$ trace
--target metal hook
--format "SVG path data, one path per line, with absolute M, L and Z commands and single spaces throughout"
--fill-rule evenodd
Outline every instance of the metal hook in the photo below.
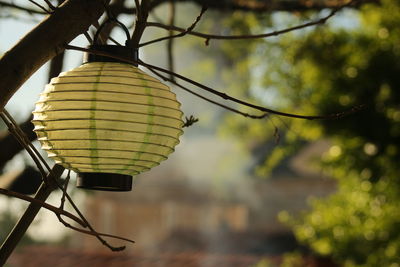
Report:
M 113 22 L 120 26 L 124 31 L 126 35 L 127 39 L 125 43 L 125 46 L 129 46 L 130 35 L 129 31 L 125 25 L 116 19 L 114 18 L 110 18 L 110 17 L 105 21 L 103 22 L 97 30 L 95 34 L 93 39 L 93 43 L 91 43 L 95 45 L 98 44 L 98 38 L 101 32 L 105 26 L 106 25 Z

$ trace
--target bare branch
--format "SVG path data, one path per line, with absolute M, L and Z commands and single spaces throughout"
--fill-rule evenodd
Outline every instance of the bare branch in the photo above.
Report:
M 26 35 L 10 50 L 3 55 L 0 59 L 0 95 L 0 111 L 16 91 L 34 72 L 50 59 L 59 53 L 64 50 L 64 46 L 87 29 L 104 11 L 103 0 L 67 0 L 50 15 L 45 18 L 39 25 Z
M 48 0 L 44 0 L 45 3 L 46 1 L 46 3 L 51 10 L 55 10 L 57 8 Z
M 132 8 L 126 7 L 122 5 L 117 5 L 114 3 L 113 3 L 109 5 L 110 11 L 114 13 L 115 14 L 125 14 L 132 15 L 136 14 L 136 8 Z
M 177 73 L 170 71 L 160 67 L 145 63 L 141 60 L 135 61 L 131 59 L 126 58 L 114 55 L 110 53 L 70 45 L 66 45 L 65 48 L 80 51 L 88 52 L 113 58 L 121 60 L 121 61 L 133 64 L 138 64 L 147 68 L 151 68 L 158 71 L 174 76 L 197 87 L 220 97 L 225 100 L 228 100 L 263 112 L 280 116 L 294 118 L 311 120 L 318 119 L 337 119 L 354 113 L 359 111 L 365 107 L 365 105 L 360 105 L 352 107 L 351 109 L 346 111 L 332 114 L 324 115 L 317 115 L 313 116 L 296 114 L 278 111 L 263 107 L 258 105 L 252 104 L 242 100 L 233 97 L 202 84 Z
M 176 81 L 166 77 L 162 75 L 158 72 L 151 68 L 148 68 L 150 71 L 165 81 L 167 81 L 184 90 L 206 101 L 225 109 L 238 114 L 242 115 L 242 116 L 254 119 L 260 119 L 264 118 L 268 116 L 268 112 L 261 115 L 254 115 L 246 113 L 228 106 L 222 104 L 209 98 L 203 96 L 197 93 L 178 83 Z
M 270 13 L 276 11 L 301 12 L 313 10 L 315 11 L 329 8 L 333 8 L 341 4 L 345 4 L 348 0 L 320 0 L 298 1 L 285 1 L 263 0 L 188 0 L 174 0 L 177 2 L 188 2 L 195 3 L 200 6 L 206 5 L 211 9 L 221 12 L 232 12 L 237 11 L 259 13 Z M 365 3 L 380 3 L 380 0 L 364 0 L 354 3 L 351 7 L 356 8 Z M 153 0 L 150 7 L 152 10 L 161 4 L 168 2 L 168 0 Z
M 0 168 L 10 160 L 18 153 L 23 149 L 23 147 L 14 137 L 9 131 L 5 130 L 2 132 L 0 132 L 0 148 L 1 146 L 0 155 Z M 25 133 L 30 141 L 32 141 L 36 139 L 36 135 L 33 131 L 33 124 L 31 123 L 32 117 L 33 116 L 29 116 L 29 118 L 24 122 L 19 125 L 19 126 Z
M 60 209 L 64 209 L 65 199 L 67 194 L 68 184 L 69 186 L 70 175 L 71 171 L 69 169 L 68 172 L 66 179 L 65 179 L 63 188 L 62 192 L 63 194 L 61 198 Z
M 29 142 L 27 142 L 27 139 L 23 132 L 19 128 L 15 121 L 9 113 L 5 110 L 0 114 L 10 130 L 13 129 L 12 132 L 17 139 L 24 147 L 30 155 L 37 165 L 42 174 L 42 176 L 46 178 L 45 181 L 46 184 L 54 184 L 64 192 L 66 197 L 75 211 L 79 216 L 83 222 L 84 227 L 88 227 L 91 233 L 98 238 L 101 243 L 109 248 L 113 251 L 120 251 L 124 247 L 116 247 L 112 246 L 105 241 L 94 229 L 87 220 L 73 201 L 69 195 L 64 189 L 57 179 L 55 179 L 53 175 L 47 176 L 40 162 L 41 161 L 51 173 L 52 171 L 46 162 L 40 154 L 33 145 Z M 59 220 L 66 226 L 70 226 L 58 215 Z M 48 179 L 54 179 L 50 181 Z
M 14 4 L 15 3 L 9 3 L 4 1 L 0 1 L 0 6 L 5 7 L 11 8 L 19 10 L 26 12 L 30 14 L 37 14 L 44 15 L 48 14 L 47 10 L 46 12 L 40 11 L 42 10 L 33 9 L 26 7 Z
M 30 2 L 37 6 L 37 7 L 41 9 L 48 14 L 52 13 L 46 9 L 46 8 L 35 1 L 33 0 L 27 0 Z
M 326 16 L 310 22 L 280 30 L 262 34 L 246 35 L 219 35 L 209 34 L 192 31 L 188 31 L 182 28 L 176 26 L 166 25 L 161 23 L 153 22 L 147 22 L 145 26 L 152 27 L 156 27 L 171 31 L 171 30 L 178 31 L 185 34 L 189 34 L 201 38 L 206 39 L 206 44 L 208 44 L 208 41 L 212 39 L 221 40 L 234 40 L 253 39 L 264 38 L 281 35 L 289 32 L 309 27 L 318 25 L 323 24 L 332 17 L 339 11 L 353 2 L 358 0 L 354 0 L 349 3 L 345 5 L 340 6 L 334 9 Z M 144 46 L 152 43 L 168 39 L 168 37 L 165 37 L 147 42 L 139 45 Z
M 137 12 L 137 16 L 140 16 L 141 10 L 139 9 L 141 9 L 139 0 L 135 0 L 135 5 Z
M 145 63 L 139 59 L 138 63 L 143 66 L 155 69 L 164 73 L 171 75 L 171 74 L 180 79 L 206 91 L 218 96 L 225 100 L 228 100 L 239 104 L 245 106 L 264 112 L 285 117 L 297 118 L 302 119 L 312 120 L 317 119 L 335 119 L 343 117 L 356 112 L 365 107 L 364 105 L 356 106 L 349 110 L 343 112 L 326 115 L 317 115 L 313 116 L 307 115 L 302 115 L 290 113 L 283 112 L 263 107 L 258 105 L 252 104 L 247 102 L 233 97 L 224 93 L 218 91 L 210 87 L 204 85 L 177 73 L 174 73 L 160 67 Z
M 192 24 L 192 25 L 185 30 L 184 29 L 181 33 L 174 35 L 166 36 L 140 44 L 139 47 L 141 47 L 158 42 L 171 39 L 185 36 L 186 34 L 190 34 L 200 20 L 202 16 L 205 12 L 207 9 L 207 7 L 202 7 L 201 11 L 197 18 L 196 19 Z M 170 29 L 168 30 L 172 31 L 174 27 L 173 25 L 169 25 Z M 149 26 L 147 22 L 146 26 Z
M 56 214 L 57 217 L 62 224 L 66 227 L 79 232 L 90 235 L 95 236 L 100 239 L 101 243 L 108 247 L 113 251 L 119 251 L 123 250 L 126 246 L 116 247 L 110 246 L 106 241 L 101 238 L 101 236 L 111 237 L 114 238 L 126 241 L 133 243 L 135 243 L 134 241 L 129 239 L 113 235 L 106 234 L 102 233 L 99 233 L 93 230 L 88 223 L 82 224 L 80 224 L 84 227 L 88 227 L 89 226 L 91 230 L 86 230 L 75 227 L 66 222 L 62 217 L 63 214 Z M 68 170 L 67 178 L 66 179 L 62 188 L 62 193 L 63 193 L 59 209 L 63 210 L 65 202 L 65 198 L 68 197 L 67 189 L 70 178 L 70 170 Z M 85 219 L 84 220 L 87 222 Z
M 47 170 L 51 173 L 52 169 L 50 167 L 35 147 L 28 138 L 24 131 L 22 130 L 13 118 L 8 112 L 5 108 L 1 114 L 0 112 L 0 115 L 10 131 L 14 136 L 21 144 L 30 155 L 37 165 L 38 169 L 40 170 L 43 177 L 46 177 L 46 174 L 41 165 L 40 162 L 45 166 Z
M 9 119 L 9 114 L 6 110 L 2 110 L 4 111 L 0 113 L 0 117 L 2 118 L 4 122 L 7 126 L 10 132 L 17 140 L 23 148 L 25 148 L 28 153 L 34 161 L 40 172 L 42 173 L 43 177 L 45 177 L 45 172 L 40 162 L 40 159 L 37 158 L 34 152 L 33 153 L 31 149 L 29 149 L 29 145 L 27 143 L 27 139 L 29 144 L 30 142 L 28 138 L 18 126 L 19 125 Z
M 42 201 L 26 195 L 12 191 L 2 188 L 0 188 L 0 194 L 1 194 L 27 201 L 27 202 L 34 203 L 52 212 L 58 216 L 65 216 L 69 218 L 79 224 L 83 226 L 85 226 L 84 222 L 76 216 L 60 208 L 58 208 L 54 206 Z
M 28 207 L 6 239 L 3 243 L 0 248 L 0 265 L 3 266 L 21 239 L 41 208 L 41 206 L 34 203 L 30 203 Z M 35 195 L 35 199 L 42 201 L 45 201 L 52 191 L 55 189 L 54 184 L 48 184 L 42 183 Z M 59 165 L 55 165 L 51 171 L 47 176 L 49 178 L 45 179 L 51 181 L 57 179 L 63 174 L 64 168 Z
M 131 44 L 134 48 L 138 48 L 139 46 L 140 39 L 146 27 L 146 24 L 149 12 L 149 1 L 147 0 L 142 0 L 141 4 L 139 4 L 139 0 L 135 0 L 137 11 L 137 17 L 135 25 L 135 28 L 130 42 Z
M 114 235 L 106 234 L 93 231 L 84 230 L 68 224 L 67 225 L 63 224 L 67 227 L 78 232 L 90 235 L 97 237 L 99 236 L 103 237 L 107 237 L 121 240 L 126 241 L 131 243 L 135 243 L 136 242 L 130 239 Z M 117 247 L 110 247 L 107 242 L 103 241 L 101 243 L 108 247 L 113 251 L 121 251 L 125 249 L 125 246 Z
M 174 41 L 172 37 L 173 35 L 173 30 L 169 31 L 169 35 L 170 39 L 168 39 L 167 46 L 167 60 L 168 68 L 170 71 L 174 71 L 174 55 L 173 53 Z M 176 12 L 176 8 L 175 4 L 173 0 L 170 0 L 169 6 L 170 8 L 170 12 L 169 25 L 174 25 L 175 23 Z M 172 80 L 174 80 L 174 76 L 172 75 L 171 74 L 169 78 Z
M 58 76 L 62 70 L 64 63 L 64 56 L 65 56 L 64 52 L 61 52 L 61 53 L 54 57 L 50 62 L 50 64 L 48 74 L 48 81 L 52 80 L 50 79 L 57 76 Z

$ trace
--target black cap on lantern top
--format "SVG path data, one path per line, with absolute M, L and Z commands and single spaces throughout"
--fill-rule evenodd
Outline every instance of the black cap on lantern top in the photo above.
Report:
M 128 46 L 106 45 L 101 45 L 95 44 L 88 47 L 91 51 L 97 51 L 105 53 L 102 55 L 94 53 L 96 52 L 90 53 L 92 52 L 87 52 L 84 54 L 83 63 L 96 62 L 117 62 L 122 63 L 131 64 L 135 66 L 139 66 L 136 64 L 127 62 L 123 60 L 124 58 L 136 61 L 138 60 L 138 50 Z M 106 56 L 104 54 L 110 54 L 114 55 L 115 57 Z
M 138 61 L 138 49 L 133 47 L 130 43 L 130 35 L 129 31 L 126 26 L 115 18 L 108 18 L 98 29 L 95 34 L 93 39 L 93 43 L 88 48 L 94 52 L 85 52 L 83 63 L 94 62 L 114 62 L 125 63 L 129 64 L 129 62 L 122 60 L 125 59 L 132 60 L 136 62 Z M 105 25 L 110 23 L 114 23 L 122 28 L 126 36 L 125 46 L 119 45 L 115 45 L 99 44 L 99 40 L 100 34 Z M 103 54 L 110 54 L 116 57 L 108 56 Z M 130 63 L 135 66 L 139 65 L 136 63 Z M 95 51 L 101 52 L 97 54 Z

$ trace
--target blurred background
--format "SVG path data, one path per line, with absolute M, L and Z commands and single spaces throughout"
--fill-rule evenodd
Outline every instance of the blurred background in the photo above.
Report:
M 189 35 L 174 40 L 172 45 L 163 41 L 140 49 L 140 58 L 145 62 L 164 67 L 169 64 L 167 50 L 171 46 L 175 71 L 232 96 L 274 109 L 297 114 L 335 114 L 363 104 L 363 109 L 346 117 L 323 120 L 306 120 L 281 117 L 273 115 L 261 120 L 253 120 L 226 111 L 172 86 L 186 116 L 194 115 L 200 121 L 186 129 L 174 154 L 159 166 L 134 178 L 134 190 L 124 193 L 89 191 L 75 188 L 73 178 L 69 190 L 76 203 L 99 232 L 122 236 L 137 241 L 134 245 L 111 239 L 110 244 L 128 246 L 123 252 L 111 252 L 95 238 L 65 228 L 51 212 L 42 210 L 9 261 L 8 266 L 336 266 L 400 266 L 399 154 L 400 127 L 400 4 L 397 0 L 383 0 L 372 3 L 362 3 L 342 10 L 324 24 L 264 39 L 232 40 L 209 40 L 208 45 L 201 39 Z M 196 31 L 221 35 L 258 34 L 286 28 L 327 16 L 330 11 L 324 1 L 311 1 L 308 8 L 296 10 L 248 11 L 210 8 L 196 27 Z M 40 181 L 32 161 L 24 150 L 11 157 L 10 138 L 4 125 L 0 138 L 2 174 L 0 178 L 0 187 L 31 194 Z M 32 8 L 36 7 L 23 1 L 0 1 L 0 51 L 4 53 L 41 20 L 44 16 L 6 7 L 1 2 L 13 3 Z M 11 100 L 6 107 L 18 122 L 27 124 L 35 102 L 52 74 L 48 63 L 32 76 Z M 200 12 L 200 6 L 187 2 L 162 4 L 151 13 L 149 20 L 167 23 L 174 11 L 174 25 L 188 28 Z M 0 195 L 0 239 L 4 240 L 27 205 L 22 201 Z M 59 69 L 66 71 L 82 64 L 82 52 L 68 51 L 59 60 Z M 163 29 L 146 28 L 143 42 L 168 34 Z M 56 206 L 60 204 L 61 192 L 53 192 L 48 202 Z M 132 25 L 134 16 L 121 13 L 119 19 L 127 26 Z M 80 35 L 71 44 L 85 47 L 89 43 Z M 124 42 L 124 33 L 116 28 L 112 33 L 113 38 Z M 255 112 L 230 104 L 244 112 Z M 221 99 L 210 97 L 222 103 Z

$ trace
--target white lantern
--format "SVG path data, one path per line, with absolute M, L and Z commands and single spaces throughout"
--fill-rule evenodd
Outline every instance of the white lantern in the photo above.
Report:
M 158 80 L 148 75 L 135 66 L 106 58 L 106 62 L 89 62 L 67 72 L 62 73 L 48 84 L 36 105 L 33 121 L 37 135 L 42 147 L 55 162 L 78 173 L 77 187 L 101 190 L 126 191 L 131 189 L 132 181 L 132 176 L 148 170 L 165 160 L 179 142 L 179 137 L 182 133 L 183 120 L 179 104 L 174 93 L 165 85 Z

